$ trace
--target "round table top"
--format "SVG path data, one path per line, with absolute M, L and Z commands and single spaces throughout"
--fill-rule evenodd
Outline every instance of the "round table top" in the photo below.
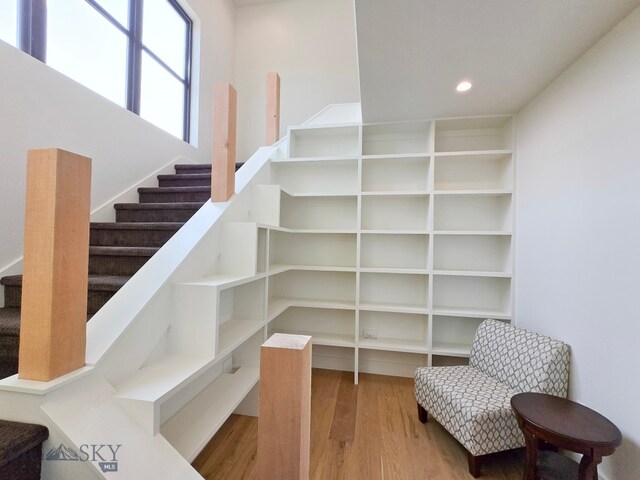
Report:
M 511 405 L 516 414 L 524 420 L 553 435 L 582 443 L 593 447 L 602 446 L 619 446 L 623 437 L 618 427 L 602 415 L 591 409 L 568 399 L 540 393 L 521 393 L 512 397 Z

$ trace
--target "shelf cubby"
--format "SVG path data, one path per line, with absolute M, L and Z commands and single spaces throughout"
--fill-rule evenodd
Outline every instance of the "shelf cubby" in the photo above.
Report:
M 427 191 L 429 187 L 429 157 L 424 156 L 420 157 L 400 157 L 374 158 L 364 159 L 362 165 L 362 192 L 392 192 L 415 191 Z
M 470 235 L 466 236 L 456 235 L 435 235 L 433 239 L 433 267 L 435 272 L 462 272 L 466 271 L 475 272 L 492 272 L 504 274 L 511 274 L 511 237 L 495 235 Z
M 380 273 L 360 273 L 360 309 L 371 311 L 385 311 L 403 313 L 426 313 L 428 302 L 428 276 L 424 274 L 402 274 Z
M 431 122 L 427 121 L 413 121 L 409 122 L 378 124 L 369 124 L 363 126 L 363 155 L 411 154 L 420 153 L 428 153 L 431 149 L 429 143 L 431 126 Z
M 292 270 L 269 277 L 269 319 L 273 318 L 280 310 L 288 305 L 301 305 L 355 309 L 356 285 L 356 274 L 347 272 L 305 271 Z
M 440 120 L 435 121 L 435 152 L 481 151 L 486 150 L 509 150 L 512 146 L 512 121 L 510 116 L 497 116 L 495 117 L 471 118 Z
M 510 232 L 512 228 L 512 203 L 510 194 L 479 194 L 475 195 L 435 195 L 434 200 L 434 231 L 501 231 Z
M 449 366 L 464 366 L 469 364 L 469 359 L 465 356 L 454 356 L 434 354 L 432 356 L 432 366 L 440 367 Z
M 270 265 L 290 265 L 332 267 L 356 267 L 356 234 L 336 233 L 292 233 L 277 231 L 270 231 Z
M 423 353 L 427 353 L 427 315 L 415 314 L 364 311 L 360 313 L 359 328 L 359 344 L 362 348 Z M 374 335 L 375 338 L 366 338 Z
M 360 265 L 362 268 L 397 269 L 404 269 L 427 270 L 427 258 L 429 235 L 376 234 L 370 234 L 366 233 L 361 235 L 361 250 Z
M 337 127 L 292 128 L 289 132 L 289 158 L 300 158 L 323 157 L 360 155 L 360 139 L 358 126 L 340 126 Z
M 437 355 L 456 356 L 465 357 L 469 356 L 471 345 L 476 331 L 483 319 L 479 318 L 455 317 L 435 315 L 432 318 L 432 345 L 431 350 L 433 354 Z
M 451 155 L 435 157 L 434 176 L 434 191 L 463 191 L 486 190 L 509 190 L 513 188 L 512 154 L 508 153 L 470 154 L 466 155 Z
M 367 373 L 375 373 L 394 376 L 413 377 L 415 373 L 416 368 L 428 365 L 428 355 L 424 353 L 375 349 L 372 349 L 362 346 L 358 349 L 358 368 L 360 372 Z
M 362 230 L 388 230 L 426 232 L 428 228 L 428 215 L 429 195 L 409 195 L 407 196 L 367 196 L 362 198 L 361 226 Z
M 249 282 L 230 288 L 219 290 L 218 311 L 219 326 L 217 356 L 223 356 L 227 354 L 258 331 L 264 323 L 265 319 L 264 304 L 266 279 L 263 278 Z
M 344 347 L 355 346 L 355 311 L 315 308 L 292 307 L 283 312 L 269 324 L 269 336 L 275 333 L 282 333 L 308 335 L 313 337 L 312 341 L 314 345 L 340 346 Z
M 281 199 L 280 222 L 282 227 L 293 229 L 347 230 L 355 231 L 357 224 L 357 196 L 292 196 L 282 191 Z
M 433 313 L 439 315 L 481 317 L 488 317 L 509 318 L 511 309 L 511 280 L 507 278 L 456 276 L 434 275 L 433 284 Z
M 325 160 L 272 162 L 271 167 L 271 183 L 279 185 L 290 194 L 356 194 L 359 190 L 358 162 L 355 158 L 344 160 Z

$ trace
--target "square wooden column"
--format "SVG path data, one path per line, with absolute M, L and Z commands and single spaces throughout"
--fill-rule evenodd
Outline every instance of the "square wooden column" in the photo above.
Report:
M 225 202 L 231 198 L 235 191 L 236 138 L 236 126 L 237 96 L 236 91 L 232 85 L 228 83 L 214 85 L 213 142 L 212 171 L 212 202 Z
M 19 378 L 48 381 L 85 366 L 88 272 L 91 159 L 58 149 L 44 150 L 33 150 L 28 152 L 22 298 L 19 355 Z
M 280 78 L 278 74 L 273 72 L 266 75 L 266 101 L 265 124 L 265 145 L 271 145 L 277 142 L 280 137 Z
M 311 392 L 311 336 L 275 334 L 261 346 L 260 385 L 260 403 L 258 425 L 258 450 L 257 454 L 258 476 L 260 480 L 285 479 L 290 480 L 309 480 Z

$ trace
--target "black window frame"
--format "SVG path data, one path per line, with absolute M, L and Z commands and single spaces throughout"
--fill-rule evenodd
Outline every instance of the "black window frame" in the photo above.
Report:
M 190 139 L 191 115 L 192 62 L 193 40 L 193 21 L 176 0 L 166 0 L 184 21 L 186 26 L 184 71 L 182 75 L 174 70 L 153 51 L 142 43 L 144 0 L 128 0 L 128 25 L 125 26 L 100 5 L 99 0 L 82 0 L 98 12 L 104 18 L 127 37 L 126 104 L 128 110 L 140 116 L 142 72 L 142 52 L 146 53 L 159 65 L 183 85 L 184 96 L 183 101 L 183 125 L 182 140 L 188 143 Z M 18 48 L 46 64 L 47 14 L 46 0 L 18 0 Z

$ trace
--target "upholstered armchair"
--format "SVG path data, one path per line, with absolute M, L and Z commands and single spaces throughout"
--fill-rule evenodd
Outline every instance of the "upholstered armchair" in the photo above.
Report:
M 480 476 L 481 457 L 492 453 L 523 447 L 525 442 L 510 406 L 510 398 L 518 392 L 537 392 L 566 397 L 568 387 L 570 347 L 562 342 L 494 320 L 486 320 L 479 327 L 473 340 L 468 366 L 417 368 L 415 375 L 415 392 L 420 420 L 426 424 L 429 413 L 464 446 L 468 453 L 469 471 L 474 478 Z

